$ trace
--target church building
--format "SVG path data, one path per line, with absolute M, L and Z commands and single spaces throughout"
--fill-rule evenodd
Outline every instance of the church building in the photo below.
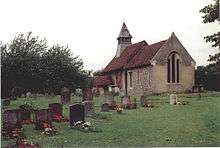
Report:
M 194 81 L 195 65 L 196 63 L 173 32 L 170 37 L 165 40 L 157 42 L 158 43 L 148 44 L 145 40 L 132 44 L 132 36 L 129 31 L 125 23 L 123 23 L 121 30 L 117 39 L 118 43 L 116 52 L 115 56 L 108 64 L 103 71 L 103 76 L 95 78 L 95 83 L 99 87 L 98 84 L 106 82 L 105 87 L 110 86 L 117 89 L 125 94 L 133 96 L 140 96 L 149 93 L 176 92 L 180 92 L 191 91 L 194 85 Z

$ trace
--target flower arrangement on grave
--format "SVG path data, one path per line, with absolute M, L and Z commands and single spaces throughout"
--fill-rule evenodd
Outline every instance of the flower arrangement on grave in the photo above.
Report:
M 53 113 L 52 119 L 53 121 L 58 122 L 69 122 L 69 119 L 66 118 L 62 115 L 58 113 L 54 114 Z
M 56 134 L 57 134 L 57 130 L 50 125 L 51 124 L 44 122 L 46 123 L 42 123 L 43 125 L 43 130 L 42 134 L 50 136 L 52 136 Z
M 22 139 L 18 138 L 16 142 L 16 146 L 20 148 L 40 148 L 39 144 L 34 144 L 33 142 L 29 141 L 26 139 L 20 138 Z
M 33 124 L 35 122 L 31 119 L 26 119 L 28 120 L 24 120 L 20 123 L 23 124 L 28 124 L 26 125 L 30 124 Z
M 75 128 L 85 132 L 94 132 L 95 130 L 92 126 L 90 122 L 78 121 L 76 123 L 75 121 L 73 128 Z
M 154 107 L 153 103 L 151 101 L 147 101 L 146 99 L 144 106 L 143 104 L 143 107 L 152 108 Z
M 123 110 L 123 108 L 119 106 L 116 107 L 116 112 L 119 114 L 121 114 Z
M 177 105 L 189 105 L 189 102 L 187 101 L 182 100 L 184 101 L 177 101 Z
M 23 128 L 16 128 L 12 129 L 2 130 L 2 135 L 4 138 L 8 138 L 12 139 L 21 137 L 25 137 L 24 136 L 22 129 Z

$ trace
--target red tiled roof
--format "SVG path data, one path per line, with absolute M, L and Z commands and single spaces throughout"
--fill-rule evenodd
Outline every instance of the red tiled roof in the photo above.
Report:
M 142 47 L 142 48 L 129 62 L 125 67 L 128 68 L 132 68 L 150 64 L 150 61 L 157 52 L 164 44 L 167 41 L 165 40 L 163 41 L 162 41 L 146 46 Z
M 148 44 L 147 45 L 146 41 L 142 41 L 137 43 L 136 43 L 129 46 L 125 48 L 125 50 L 121 53 L 120 57 L 114 57 L 110 63 L 108 64 L 104 70 L 104 72 L 108 72 L 116 70 L 121 69 L 134 57 L 143 46 L 147 46 Z
M 94 86 L 99 87 L 101 87 L 109 85 L 113 85 L 113 81 L 111 77 L 109 76 L 95 76 L 94 79 Z

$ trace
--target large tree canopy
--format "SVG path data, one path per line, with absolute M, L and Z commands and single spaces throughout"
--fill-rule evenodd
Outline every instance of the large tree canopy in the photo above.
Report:
M 46 39 L 39 39 L 39 37 L 33 37 L 31 31 L 25 35 L 20 33 L 11 43 L 6 44 L 0 43 L 1 53 L 1 69 L 2 97 L 9 95 L 12 88 L 18 87 L 22 88 L 26 91 L 48 91 L 59 92 L 62 86 L 67 86 L 73 89 L 80 87 L 85 79 L 89 74 L 83 70 L 83 63 L 81 59 L 77 56 L 72 55 L 69 48 L 62 46 L 58 44 L 51 47 L 48 46 Z
M 214 0 L 214 4 L 209 4 L 211 5 L 206 6 L 202 9 L 199 12 L 203 14 L 202 18 L 203 20 L 203 23 L 212 23 L 218 20 L 219 21 L 220 21 L 219 8 L 220 7 L 219 0 Z M 210 68 L 215 72 L 220 72 L 220 52 L 219 50 L 218 53 L 214 55 L 210 55 L 208 61 L 212 63 L 209 66 L 208 64 L 208 68 Z M 208 42 L 212 43 L 212 47 L 217 47 L 220 51 L 220 31 L 217 32 L 212 35 L 209 35 L 204 37 L 205 41 Z

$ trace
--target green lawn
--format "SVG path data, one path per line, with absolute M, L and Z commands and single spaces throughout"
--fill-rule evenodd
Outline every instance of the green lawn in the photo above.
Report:
M 58 130 L 58 134 L 52 137 L 48 137 L 33 129 L 33 125 L 24 126 L 24 132 L 28 139 L 29 140 L 39 143 L 42 147 L 46 147 L 91 146 L 121 146 L 125 147 L 130 146 L 140 147 L 145 146 L 220 146 L 220 93 L 203 93 L 200 100 L 196 95 L 186 94 L 182 94 L 178 95 L 180 100 L 184 100 L 189 101 L 190 105 L 177 105 L 175 106 L 169 105 L 169 94 L 150 96 L 156 106 L 152 109 L 142 108 L 138 104 L 138 109 L 132 110 L 124 110 L 122 114 L 118 114 L 114 111 L 107 113 L 100 112 L 100 106 L 104 101 L 104 97 L 95 98 L 94 101 L 97 115 L 93 118 L 86 118 L 86 120 L 92 122 L 90 123 L 102 132 L 94 133 L 86 133 L 76 130 L 68 128 L 68 123 L 52 123 Z M 47 108 L 48 103 L 57 102 L 59 101 L 58 96 L 53 98 L 32 98 L 28 99 L 20 98 L 18 100 L 11 102 L 11 104 L 8 108 L 16 108 L 25 102 L 23 101 L 31 101 L 42 108 Z M 69 111 L 69 104 L 64 106 L 64 115 L 68 117 Z M 10 141 L 2 140 L 2 146 L 15 141 Z M 75 97 L 70 101 L 74 102 L 80 100 L 80 97 Z M 117 100 L 119 102 L 118 97 Z

